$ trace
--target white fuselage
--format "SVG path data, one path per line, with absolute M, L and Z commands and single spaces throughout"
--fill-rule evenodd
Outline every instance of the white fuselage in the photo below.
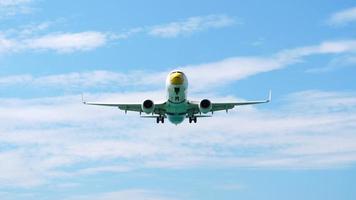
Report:
M 167 99 L 166 108 L 166 113 L 169 120 L 171 122 L 175 124 L 179 124 L 179 123 L 183 122 L 186 117 L 187 113 L 187 94 L 188 82 L 187 78 L 183 72 L 177 71 L 172 71 L 168 76 L 166 80 Z

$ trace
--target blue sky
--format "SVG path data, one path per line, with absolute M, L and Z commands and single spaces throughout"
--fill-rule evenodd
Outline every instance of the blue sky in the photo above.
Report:
M 356 73 L 356 3 L 350 0 L 330 1 L 215 1 L 112 1 L 90 1 L 0 0 L 0 199 L 78 200 L 147 199 L 151 200 L 216 199 L 354 199 L 356 195 L 356 91 L 355 77 Z M 164 83 L 167 73 L 176 68 L 184 70 L 190 82 L 189 96 L 193 101 L 208 98 L 215 102 L 261 99 L 265 98 L 269 90 L 273 90 L 273 102 L 269 104 L 237 108 L 227 114 L 215 113 L 213 118 L 202 119 L 196 124 L 184 123 L 178 126 L 167 124 L 157 126 L 154 121 L 140 119 L 136 113 L 125 114 L 116 109 L 85 106 L 81 104 L 81 92 L 88 99 L 97 101 L 140 102 L 148 98 L 156 101 L 165 100 Z

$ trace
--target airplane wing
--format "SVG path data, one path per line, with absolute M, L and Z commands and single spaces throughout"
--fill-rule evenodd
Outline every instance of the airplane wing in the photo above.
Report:
M 264 100 L 254 101 L 247 101 L 235 102 L 217 103 L 211 103 L 212 105 L 211 112 L 219 111 L 224 110 L 229 111 L 227 110 L 232 109 L 236 106 L 251 105 L 258 104 L 267 103 L 271 101 L 272 95 L 271 90 L 269 93 L 268 99 Z M 199 103 L 201 102 L 190 102 L 191 108 L 190 107 L 190 112 L 196 114 L 200 112 L 199 109 Z
M 139 112 L 143 112 L 141 103 L 117 103 L 99 102 L 87 102 L 83 100 L 83 96 L 82 98 L 82 103 L 88 105 L 102 106 L 115 107 L 119 108 L 121 110 L 125 111 L 125 113 L 128 111 Z M 165 103 L 158 103 L 160 104 L 155 104 L 155 106 L 154 113 L 163 115 L 165 114 L 165 110 L 164 107 Z
M 83 104 L 90 105 L 103 106 L 116 107 L 120 109 L 121 110 L 127 111 L 131 111 L 142 112 L 141 105 L 142 104 L 130 104 L 112 103 L 96 102 L 83 102 Z

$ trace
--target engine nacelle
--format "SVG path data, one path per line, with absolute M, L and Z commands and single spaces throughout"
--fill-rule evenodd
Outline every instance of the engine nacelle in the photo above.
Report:
M 211 111 L 212 107 L 212 105 L 211 101 L 207 99 L 203 99 L 199 104 L 199 108 L 200 112 L 205 114 Z
M 143 112 L 145 112 L 147 114 L 151 114 L 153 111 L 154 113 L 155 105 L 153 101 L 148 99 L 147 101 L 146 99 L 143 103 L 141 107 Z

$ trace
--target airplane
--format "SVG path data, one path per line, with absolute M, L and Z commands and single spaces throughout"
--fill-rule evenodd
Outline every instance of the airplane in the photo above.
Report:
M 221 111 L 225 110 L 227 113 L 229 109 L 232 109 L 236 106 L 238 106 L 267 103 L 271 101 L 271 90 L 269 93 L 268 99 L 264 100 L 256 101 L 228 102 L 224 103 L 213 103 L 208 99 L 204 99 L 200 101 L 189 101 L 187 98 L 188 80 L 185 74 L 182 71 L 176 70 L 168 74 L 166 81 L 167 100 L 162 103 L 155 103 L 149 99 L 143 101 L 143 103 L 116 103 L 94 102 L 85 102 L 82 95 L 82 102 L 87 105 L 105 106 L 116 107 L 126 112 L 129 111 L 139 112 L 141 117 L 144 118 L 155 118 L 157 124 L 164 123 L 166 117 L 172 123 L 176 125 L 182 123 L 186 117 L 189 119 L 189 123 L 197 123 L 197 118 L 212 117 L 208 113 L 212 114 L 217 111 Z M 142 116 L 142 112 L 148 115 Z

